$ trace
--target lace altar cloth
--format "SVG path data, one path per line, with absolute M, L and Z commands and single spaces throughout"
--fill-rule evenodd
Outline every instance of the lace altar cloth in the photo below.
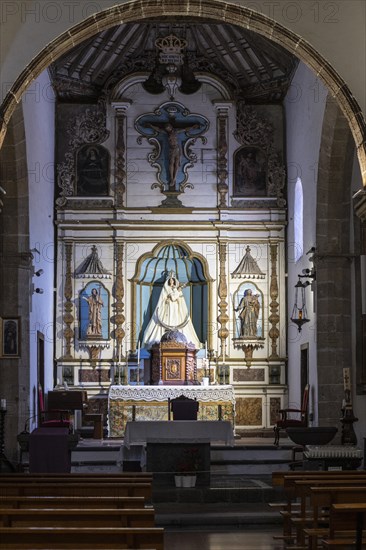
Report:
M 200 402 L 212 402 L 214 401 L 235 403 L 235 399 L 233 387 L 229 385 L 195 386 L 187 386 L 183 385 L 177 386 L 131 386 L 111 385 L 109 392 L 109 400 L 140 401 L 166 401 L 183 395 L 189 398 L 196 399 Z

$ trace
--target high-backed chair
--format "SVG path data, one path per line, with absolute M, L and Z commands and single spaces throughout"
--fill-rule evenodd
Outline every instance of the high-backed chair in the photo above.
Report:
M 309 393 L 310 387 L 308 383 L 305 387 L 302 399 L 301 409 L 292 408 L 280 409 L 279 411 L 280 417 L 277 421 L 274 427 L 274 431 L 275 435 L 274 444 L 277 445 L 279 444 L 280 429 L 285 429 L 289 427 L 306 427 L 308 423 L 308 415 Z
M 38 384 L 38 393 L 39 415 L 39 427 L 60 428 L 67 428 L 70 430 L 71 427 L 70 410 L 56 409 L 47 410 L 45 406 L 42 385 Z
M 197 416 L 199 408 L 199 403 L 195 399 L 191 399 L 183 395 L 178 397 L 171 400 L 171 410 L 173 414 L 173 420 L 197 420 Z

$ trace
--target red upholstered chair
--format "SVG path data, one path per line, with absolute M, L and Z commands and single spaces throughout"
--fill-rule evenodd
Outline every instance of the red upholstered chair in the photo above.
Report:
M 43 390 L 41 385 L 39 383 L 38 388 L 39 416 L 39 427 L 62 428 L 66 428 L 71 429 L 70 411 L 68 410 L 55 409 L 51 410 L 46 410 L 44 402 Z
M 310 386 L 307 384 L 305 387 L 302 399 L 301 409 L 289 408 L 279 410 L 280 417 L 277 421 L 274 427 L 275 437 L 274 444 L 277 445 L 279 444 L 280 429 L 285 429 L 289 427 L 306 427 L 308 423 L 308 414 L 309 394 Z

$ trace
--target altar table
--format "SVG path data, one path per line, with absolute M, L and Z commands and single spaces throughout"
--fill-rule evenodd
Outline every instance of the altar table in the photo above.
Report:
M 109 437 L 124 437 L 127 422 L 134 420 L 139 421 L 168 421 L 168 401 L 182 395 L 199 401 L 198 421 L 214 421 L 219 420 L 230 421 L 233 430 L 235 426 L 235 399 L 233 387 L 229 385 L 220 385 L 202 386 L 198 385 L 162 386 L 132 386 L 112 385 L 109 390 L 108 403 L 108 429 Z
M 129 448 L 133 445 L 145 445 L 148 440 L 168 440 L 172 442 L 183 440 L 198 441 L 207 440 L 211 443 L 229 445 L 234 446 L 234 432 L 230 421 L 185 421 L 179 420 L 170 422 L 164 421 L 144 421 L 128 422 L 126 428 L 124 438 L 124 446 Z

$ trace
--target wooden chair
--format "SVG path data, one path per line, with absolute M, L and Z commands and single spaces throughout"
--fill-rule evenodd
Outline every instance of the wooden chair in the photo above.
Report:
M 173 414 L 173 420 L 197 420 L 197 416 L 199 407 L 199 403 L 195 399 L 191 399 L 183 395 L 171 400 L 171 410 Z
M 45 406 L 42 386 L 39 383 L 38 388 L 38 393 L 39 415 L 39 427 L 56 428 L 66 428 L 71 429 L 70 410 L 57 409 L 47 410 Z
M 300 409 L 292 408 L 280 409 L 279 411 L 280 417 L 277 421 L 274 427 L 275 438 L 274 441 L 274 446 L 279 444 L 280 429 L 285 429 L 289 427 L 307 427 L 308 421 L 308 415 L 309 393 L 310 387 L 308 383 L 305 387 L 302 399 L 302 404 Z

